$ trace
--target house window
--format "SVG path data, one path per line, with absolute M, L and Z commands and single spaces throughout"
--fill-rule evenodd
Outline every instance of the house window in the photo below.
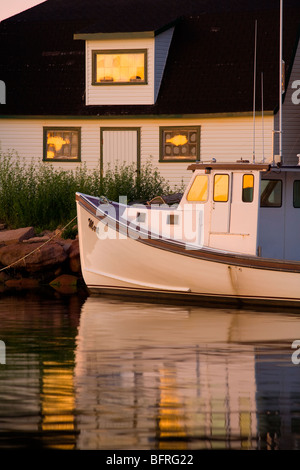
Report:
M 180 127 L 175 128 L 160 128 L 160 139 L 161 143 L 160 148 L 160 161 L 166 162 L 179 161 L 195 161 L 199 159 L 200 151 L 200 127 Z
M 226 202 L 228 201 L 229 193 L 229 175 L 227 174 L 216 174 L 214 178 L 214 193 L 213 200 L 216 202 Z
M 208 186 L 208 177 L 205 175 L 198 175 L 194 180 L 192 185 L 187 196 L 187 200 L 196 202 L 194 201 L 204 202 L 207 200 Z
M 244 174 L 243 177 L 242 197 L 242 199 L 243 202 L 251 203 L 253 200 L 254 179 L 254 176 L 251 174 Z
M 93 60 L 93 85 L 98 85 L 145 84 L 147 83 L 147 50 L 104 50 L 102 51 L 93 51 L 92 62 Z
M 80 161 L 80 128 L 44 128 L 44 161 Z
M 281 207 L 282 203 L 282 181 L 280 180 L 266 179 L 261 181 L 261 190 L 260 207 Z

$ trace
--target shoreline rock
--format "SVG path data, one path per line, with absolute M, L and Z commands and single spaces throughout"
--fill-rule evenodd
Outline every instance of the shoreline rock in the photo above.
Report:
M 33 237 L 35 236 L 35 232 L 33 227 L 28 227 L 24 228 L 21 228 L 13 230 L 2 230 L 0 233 L 0 246 L 2 245 L 6 246 L 12 244 L 14 244 Z
M 5 230 L 0 232 L 0 291 L 36 289 L 47 286 L 64 293 L 71 293 L 76 292 L 77 287 L 84 284 L 82 279 L 79 250 L 79 243 L 78 238 L 74 239 L 62 239 L 57 231 L 41 235 L 37 237 L 32 226 L 14 230 Z

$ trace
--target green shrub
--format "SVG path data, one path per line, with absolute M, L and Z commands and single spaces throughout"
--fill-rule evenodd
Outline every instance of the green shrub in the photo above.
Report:
M 150 161 L 137 170 L 136 165 L 128 165 L 124 164 L 120 165 L 116 165 L 113 169 L 109 166 L 108 166 L 102 179 L 102 185 L 101 189 L 103 194 L 110 200 L 118 201 L 120 196 L 126 196 L 128 201 L 128 202 L 139 201 L 147 201 L 156 196 L 170 193 L 171 189 L 168 183 L 159 173 L 155 167 L 154 169 Z
M 128 201 L 146 201 L 158 195 L 166 194 L 171 192 L 168 182 L 163 178 L 150 162 L 143 166 L 137 172 L 136 165 L 117 165 L 113 168 L 108 167 L 101 178 L 100 169 L 88 170 L 85 164 L 81 164 L 74 170 L 55 169 L 48 161 L 37 165 L 35 162 L 27 163 L 14 153 L 3 154 L 0 150 L 0 219 L 10 227 L 15 228 L 25 226 L 34 226 L 37 231 L 47 229 L 51 230 L 64 225 L 76 216 L 75 192 L 80 192 L 97 196 L 104 196 L 111 200 L 118 201 L 120 196 L 126 196 Z

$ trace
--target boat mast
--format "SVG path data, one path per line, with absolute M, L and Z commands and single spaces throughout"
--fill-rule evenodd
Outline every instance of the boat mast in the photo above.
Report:
M 282 160 L 282 105 L 283 83 L 283 0 L 280 0 L 280 35 L 279 58 L 279 161 L 281 164 Z
M 253 153 L 252 162 L 255 163 L 255 121 L 256 115 L 255 117 L 256 107 L 256 72 L 257 52 L 257 19 L 255 22 L 255 32 L 254 53 L 254 66 L 253 95 Z
M 263 72 L 261 72 L 261 99 L 262 117 L 262 161 L 264 164 L 265 160 L 264 143 L 264 81 Z

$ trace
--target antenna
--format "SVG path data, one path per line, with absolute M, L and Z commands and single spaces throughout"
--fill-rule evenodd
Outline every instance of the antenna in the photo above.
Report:
M 265 159 L 264 150 L 264 81 L 263 72 L 261 72 L 261 91 L 262 109 L 262 154 L 263 156 L 262 161 L 264 164 Z
M 252 160 L 254 164 L 255 162 L 255 117 L 256 97 L 256 72 L 257 52 L 257 20 L 255 20 L 255 35 L 254 54 L 254 76 L 253 103 L 253 156 Z
M 279 151 L 280 163 L 282 159 L 282 104 L 283 82 L 283 63 L 282 59 L 283 51 L 283 0 L 280 0 L 280 36 L 279 59 Z

